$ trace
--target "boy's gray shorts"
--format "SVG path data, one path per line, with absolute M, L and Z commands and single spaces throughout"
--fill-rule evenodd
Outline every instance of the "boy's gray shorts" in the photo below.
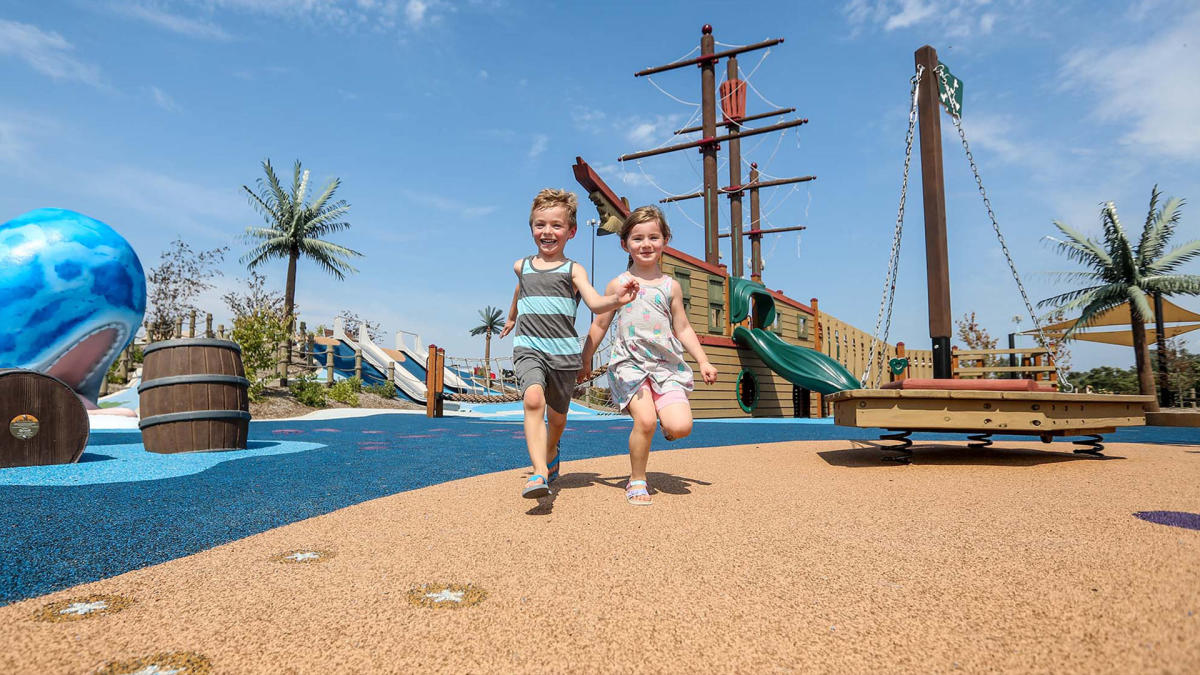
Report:
M 576 385 L 578 370 L 558 370 L 549 368 L 543 360 L 534 355 L 523 354 L 514 358 L 514 368 L 522 396 L 531 385 L 541 385 L 548 406 L 561 414 L 566 414 Z

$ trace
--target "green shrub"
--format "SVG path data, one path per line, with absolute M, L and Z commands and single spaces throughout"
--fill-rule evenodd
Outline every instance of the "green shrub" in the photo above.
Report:
M 359 393 L 362 389 L 362 383 L 359 378 L 353 377 L 336 382 L 328 391 L 329 397 L 335 400 L 346 404 L 356 408 L 359 404 Z
M 315 407 L 324 407 L 326 404 L 326 396 L 327 390 L 321 383 L 309 377 L 294 380 L 289 386 L 289 390 L 295 399 L 306 406 Z
M 241 346 L 241 356 L 247 378 L 254 383 L 276 376 L 279 356 L 278 345 L 287 338 L 286 323 L 281 316 L 271 311 L 262 310 L 235 317 L 231 338 Z M 262 387 L 258 389 L 261 394 Z M 323 399 L 320 405 L 324 405 Z
M 263 398 L 263 393 L 265 390 L 266 386 L 264 382 L 260 380 L 251 381 L 247 391 L 248 395 L 248 400 L 255 403 L 260 402 Z
M 364 390 L 369 393 L 385 398 L 394 398 L 396 395 L 396 388 L 394 384 L 390 382 L 386 382 L 380 385 L 369 385 L 364 387 Z

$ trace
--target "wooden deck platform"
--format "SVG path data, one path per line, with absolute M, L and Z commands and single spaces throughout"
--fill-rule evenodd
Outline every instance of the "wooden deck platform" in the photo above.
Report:
M 1101 434 L 1111 433 L 1118 427 L 1146 425 L 1143 405 L 1152 402 L 1153 397 L 1137 395 L 1077 394 L 1035 391 L 1016 391 L 860 389 L 839 392 L 828 397 L 834 408 L 834 422 L 839 425 L 863 428 L 880 428 L 899 433 L 881 436 L 900 443 L 887 449 L 904 453 L 899 459 L 906 462 L 912 442 L 906 436 L 912 432 L 967 433 L 979 448 L 990 444 L 986 436 L 997 434 L 1037 436 L 1043 443 L 1049 443 L 1057 436 L 1091 436 L 1092 440 L 1075 442 L 1090 449 L 1076 451 L 1099 455 Z

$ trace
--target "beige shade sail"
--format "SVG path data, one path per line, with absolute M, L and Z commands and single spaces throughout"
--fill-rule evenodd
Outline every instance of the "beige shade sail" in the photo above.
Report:
M 1127 329 L 1119 331 L 1082 331 L 1072 334 L 1069 340 L 1081 340 L 1127 346 L 1132 346 L 1132 331 Z M 1171 338 L 1200 328 L 1200 323 L 1175 326 L 1165 326 L 1164 330 L 1166 338 Z M 1152 328 L 1146 328 L 1146 335 L 1147 344 L 1153 344 L 1157 339 L 1157 331 Z M 1061 329 L 1056 331 L 1045 331 L 1046 337 L 1052 340 L 1060 339 L 1064 333 Z M 1034 330 L 1022 334 L 1035 334 Z
M 1130 322 L 1130 314 L 1129 303 L 1126 302 L 1102 312 L 1089 323 L 1089 327 L 1096 326 L 1128 326 Z M 1187 310 L 1163 298 L 1163 323 L 1172 323 L 1192 321 L 1200 321 L 1200 314 Z M 1075 319 L 1048 325 L 1042 327 L 1043 331 L 1064 331 L 1075 323 Z M 1036 334 L 1036 329 L 1021 333 L 1029 335 Z M 1146 323 L 1153 323 L 1154 317 L 1149 317 Z M 1148 299 L 1153 309 L 1153 299 Z

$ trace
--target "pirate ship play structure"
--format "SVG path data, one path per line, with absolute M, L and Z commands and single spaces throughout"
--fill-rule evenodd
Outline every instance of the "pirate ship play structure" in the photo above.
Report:
M 701 69 L 701 125 L 677 130 L 676 135 L 701 132 L 701 139 L 626 155 L 620 161 L 632 161 L 669 152 L 699 148 L 703 158 L 704 188 L 698 193 L 668 196 L 663 203 L 703 198 L 705 241 L 703 260 L 668 246 L 663 258 L 662 268 L 681 284 L 690 321 L 720 375 L 717 385 L 697 388 L 691 398 L 695 417 L 813 417 L 828 413 L 822 396 L 860 386 L 854 374 L 865 372 L 871 341 L 870 335 L 819 310 L 817 298 L 804 303 L 763 285 L 761 239 L 766 234 L 803 230 L 803 226 L 763 229 L 759 209 L 759 190 L 815 180 L 815 176 L 761 180 L 757 165 L 751 163 L 748 181 L 743 183 L 740 138 L 798 127 L 809 120 L 795 119 L 752 129 L 746 123 L 795 112 L 793 107 L 746 115 L 746 81 L 739 77 L 737 55 L 783 43 L 781 38 L 717 52 L 710 25 L 703 28 L 698 57 L 636 72 L 639 77 L 693 65 Z M 573 173 L 599 211 L 601 234 L 617 233 L 629 207 L 584 160 L 577 158 Z M 928 371 L 928 353 L 907 353 L 908 363 L 898 374 L 920 376 Z M 717 154 L 721 143 L 728 147 L 729 185 L 718 185 Z M 716 66 L 723 59 L 727 66 L 727 79 L 720 85 L 719 103 L 724 133 L 718 136 Z M 730 232 L 718 232 L 719 197 L 730 200 Z M 743 237 L 751 241 L 751 267 L 749 279 L 742 275 Z M 728 237 L 732 270 L 720 262 L 719 242 Z M 743 197 L 749 197 L 750 229 L 743 232 Z M 890 344 L 877 357 L 893 359 L 903 354 Z
M 889 327 L 904 206 L 904 189 L 876 332 L 871 335 L 820 311 L 816 297 L 806 304 L 762 284 L 760 240 L 764 234 L 802 229 L 798 227 L 762 229 L 758 203 L 759 189 L 814 180 L 815 176 L 762 181 L 754 163 L 747 183 L 742 184 L 740 138 L 805 125 L 805 118 L 749 130 L 744 123 L 793 112 L 791 107 L 748 116 L 745 107 L 746 84 L 739 76 L 737 54 L 780 44 L 781 38 L 716 52 L 710 25 L 703 28 L 699 55 L 635 73 L 639 77 L 692 65 L 701 69 L 701 126 L 678 130 L 676 135 L 700 131 L 701 139 L 623 156 L 621 162 L 697 147 L 703 156 L 703 189 L 698 193 L 669 196 L 664 203 L 701 197 L 704 201 L 705 259 L 668 247 L 663 258 L 663 271 L 674 276 L 685 293 L 685 308 L 709 357 L 720 372 L 719 385 L 698 388 L 691 398 L 695 417 L 782 416 L 824 416 L 832 402 L 837 424 L 887 429 L 900 461 L 908 461 L 912 431 L 957 431 L 970 434 L 973 447 L 986 447 L 992 434 L 1034 435 L 1046 442 L 1061 436 L 1088 436 L 1076 452 L 1099 455 L 1101 435 L 1117 427 L 1144 424 L 1143 406 L 1151 397 L 1061 393 L 1038 373 L 1055 372 L 1054 363 L 992 368 L 986 370 L 1034 373 L 1033 379 L 956 380 L 950 338 L 951 321 L 938 100 L 950 108 L 1004 252 L 1008 253 L 958 120 L 962 88 L 928 46 L 917 52 L 918 75 L 914 77 L 904 177 L 905 188 L 918 108 L 921 122 L 922 179 L 925 215 L 931 350 L 918 352 L 887 344 L 887 328 L 879 338 L 879 326 L 886 313 Z M 573 173 L 599 211 L 602 233 L 616 233 L 630 207 L 579 157 Z M 720 262 L 718 220 L 719 196 L 730 199 L 730 270 Z M 724 58 L 728 76 L 721 85 L 719 102 L 725 134 L 717 135 L 715 67 Z M 717 155 L 721 142 L 728 145 L 729 186 L 718 186 Z M 751 278 L 742 277 L 742 236 L 751 239 Z M 742 232 L 742 197 L 750 195 L 750 230 Z M 1010 256 L 1008 263 L 1036 326 L 1037 321 Z

